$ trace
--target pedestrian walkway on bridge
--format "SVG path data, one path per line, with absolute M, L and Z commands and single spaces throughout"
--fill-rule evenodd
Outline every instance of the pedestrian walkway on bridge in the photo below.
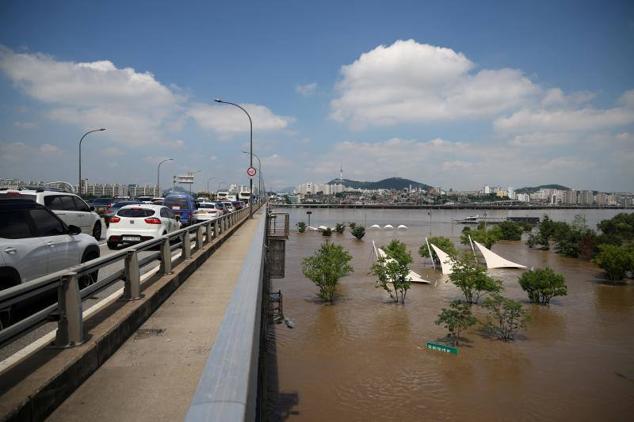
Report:
M 260 211 L 227 240 L 210 258 L 195 271 L 139 329 L 135 334 L 65 401 L 49 416 L 48 421 L 75 421 L 177 421 L 185 418 L 200 377 L 221 324 L 250 245 L 255 236 L 259 220 L 265 218 L 264 212 Z

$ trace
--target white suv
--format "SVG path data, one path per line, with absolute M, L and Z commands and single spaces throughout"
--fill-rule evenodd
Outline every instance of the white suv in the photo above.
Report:
M 7 288 L 99 257 L 100 251 L 98 243 L 95 239 L 88 235 L 80 233 L 79 228 L 75 226 L 68 226 L 47 208 L 29 200 L 19 199 L 0 199 L 0 289 Z M 79 280 L 85 285 L 97 280 L 97 272 L 89 275 L 90 280 Z
M 37 189 L 38 190 L 12 190 L 0 191 L 0 198 L 6 197 L 30 199 L 49 208 L 68 226 L 73 225 L 79 227 L 82 233 L 90 234 L 97 240 L 101 240 L 102 230 L 102 224 L 100 216 L 84 201 L 78 196 L 72 193 Z

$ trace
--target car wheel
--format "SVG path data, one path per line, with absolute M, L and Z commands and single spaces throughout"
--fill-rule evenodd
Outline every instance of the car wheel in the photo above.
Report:
M 20 284 L 20 277 L 18 273 L 14 270 L 10 269 L 0 269 L 0 290 L 15 286 Z M 10 325 L 14 322 L 13 320 L 14 306 L 10 306 L 0 310 L 0 330 Z
M 101 238 L 102 230 L 101 224 L 100 222 L 96 222 L 93 229 L 93 236 L 98 242 Z
M 116 242 L 107 241 L 107 245 L 109 249 L 113 250 L 117 249 L 118 245 L 118 243 Z
M 88 286 L 97 282 L 98 280 L 98 269 L 88 274 L 82 275 L 79 279 L 79 288 L 82 289 Z M 92 252 L 86 252 L 82 257 L 81 264 L 91 260 L 99 257 L 98 253 Z

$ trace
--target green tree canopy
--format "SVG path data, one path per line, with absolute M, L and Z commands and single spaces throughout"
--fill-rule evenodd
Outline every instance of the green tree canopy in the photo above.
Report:
M 489 312 L 485 326 L 490 331 L 498 338 L 504 341 L 509 341 L 513 340 L 515 336 L 520 329 L 525 327 L 528 320 L 528 316 L 521 303 L 512 299 L 506 298 L 499 294 L 494 294 L 485 299 L 483 305 Z
M 523 225 L 519 223 L 511 221 L 504 221 L 494 226 L 497 230 L 498 234 L 500 240 L 520 240 L 524 229 Z
M 502 282 L 491 277 L 486 272 L 486 268 L 478 264 L 474 257 L 470 253 L 458 258 L 454 258 L 453 270 L 449 277 L 453 284 L 461 290 L 467 303 L 472 304 L 477 304 L 481 296 L 488 293 L 499 293 L 502 289 Z
M 392 240 L 387 246 L 383 248 L 387 256 L 378 259 L 372 268 L 372 272 L 377 276 L 377 287 L 382 287 L 396 303 L 400 302 L 404 304 L 407 292 L 411 286 L 411 280 L 409 277 L 410 265 L 413 260 L 404 243 L 397 240 Z
M 452 257 L 456 256 L 458 252 L 452 241 L 449 238 L 441 236 L 435 236 L 427 239 L 430 245 L 433 244 Z M 430 257 L 430 252 L 427 245 L 427 242 L 423 242 L 419 249 L 420 256 L 425 257 Z M 436 265 L 440 265 L 440 261 L 436 255 L 432 252 L 432 256 L 434 257 L 434 261 Z
M 556 273 L 549 268 L 526 271 L 519 279 L 519 283 L 523 290 L 527 292 L 529 299 L 532 303 L 549 304 L 552 297 L 559 296 L 563 296 L 567 295 L 567 287 L 565 283 L 564 275 Z
M 622 280 L 626 275 L 628 271 L 634 272 L 634 248 L 629 248 L 625 246 L 619 246 L 611 244 L 603 244 L 599 246 L 599 254 L 594 258 L 594 262 L 607 272 L 608 279 L 615 281 Z
M 473 325 L 476 324 L 477 320 L 472 314 L 470 305 L 459 301 L 452 301 L 449 308 L 443 308 L 438 316 L 438 318 L 435 322 L 436 325 L 443 325 L 449 332 L 448 337 L 452 339 L 453 346 L 457 346 L 459 341 L 461 332 Z
M 500 238 L 500 234 L 499 229 L 494 227 L 485 230 L 484 227 L 476 229 L 471 229 L 466 227 L 461 236 L 461 243 L 470 246 L 469 235 L 473 241 L 476 241 L 482 244 L 486 247 L 490 249 L 496 241 L 497 242 Z
M 353 271 L 353 269 L 350 264 L 352 257 L 343 247 L 326 241 L 312 256 L 304 258 L 302 262 L 302 270 L 304 275 L 319 287 L 319 297 L 323 300 L 332 303 L 334 298 L 337 284 L 339 279 L 344 276 Z
M 355 225 L 351 230 L 352 235 L 359 240 L 361 240 L 364 236 L 366 232 L 364 226 Z

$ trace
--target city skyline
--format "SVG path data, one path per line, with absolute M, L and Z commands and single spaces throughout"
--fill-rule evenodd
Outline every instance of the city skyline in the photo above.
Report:
M 103 127 L 108 131 L 90 136 L 83 144 L 83 176 L 96 183 L 136 181 L 142 184 L 155 184 L 155 164 L 168 157 L 176 159 L 162 169 L 162 186 L 173 175 L 201 169 L 203 179 L 217 175 L 245 185 L 247 161 L 241 150 L 248 146 L 248 122 L 240 111 L 212 103 L 217 96 L 243 105 L 254 118 L 254 152 L 260 156 L 267 186 L 278 189 L 307 181 L 337 178 L 342 164 L 348 179 L 375 181 L 394 176 L 468 191 L 498 180 L 517 187 L 554 183 L 601 191 L 632 191 L 634 172 L 634 60 L 634 5 L 617 0 L 608 7 L 597 1 L 509 5 L 505 3 L 420 4 L 405 2 L 356 2 L 302 6 L 289 3 L 270 5 L 212 5 L 194 2 L 187 7 L 165 3 L 97 5 L 66 1 L 62 4 L 6 2 L 0 8 L 0 177 L 77 181 L 77 141 L 86 130 Z

